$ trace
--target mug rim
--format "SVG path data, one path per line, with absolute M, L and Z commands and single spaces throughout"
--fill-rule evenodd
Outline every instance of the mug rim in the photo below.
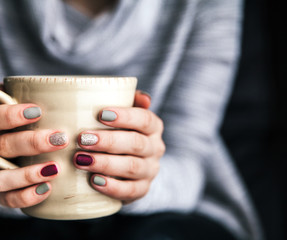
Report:
M 28 83 L 51 84 L 57 84 L 80 85 L 104 85 L 108 84 L 109 85 L 114 84 L 123 85 L 130 84 L 132 85 L 137 84 L 137 79 L 136 77 L 126 76 L 115 76 L 93 75 L 22 75 L 16 76 L 5 76 L 3 80 L 4 80 L 4 84 L 10 82 L 21 82 Z

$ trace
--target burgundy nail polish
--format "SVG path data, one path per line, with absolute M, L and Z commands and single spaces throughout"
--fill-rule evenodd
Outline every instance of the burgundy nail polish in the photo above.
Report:
M 76 160 L 76 164 L 80 165 L 81 166 L 88 166 L 92 164 L 93 160 L 93 158 L 91 156 L 83 154 L 79 154 L 78 156 L 77 154 Z
M 55 164 L 51 164 L 53 165 L 49 165 L 45 167 L 41 170 L 41 175 L 45 177 L 51 176 L 57 174 L 58 172 L 58 170 Z

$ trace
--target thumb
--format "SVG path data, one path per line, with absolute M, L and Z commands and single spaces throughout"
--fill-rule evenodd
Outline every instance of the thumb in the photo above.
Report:
M 150 107 L 151 101 L 151 97 L 148 93 L 138 90 L 137 89 L 135 96 L 134 103 L 134 107 L 138 107 L 142 108 L 147 109 Z

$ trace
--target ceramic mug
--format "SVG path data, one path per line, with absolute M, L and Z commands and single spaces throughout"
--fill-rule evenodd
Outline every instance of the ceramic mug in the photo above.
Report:
M 137 79 L 133 77 L 77 76 L 13 76 L 4 78 L 4 85 L 6 93 L 0 91 L 0 103 L 12 104 L 21 103 L 33 103 L 38 105 L 42 111 L 42 117 L 38 122 L 25 126 L 24 129 L 59 129 L 68 135 L 69 139 L 69 145 L 64 149 L 50 153 L 46 153 L 31 157 L 21 157 L 18 165 L 23 166 L 50 161 L 55 161 L 62 167 L 58 177 L 50 182 L 53 188 L 51 194 L 46 200 L 39 204 L 34 206 L 22 209 L 24 213 L 35 217 L 49 219 L 84 219 L 95 218 L 109 215 L 119 211 L 122 205 L 121 201 L 113 199 L 98 192 L 90 186 L 89 181 L 90 174 L 74 167 L 72 158 L 79 147 L 77 143 L 77 137 L 83 130 L 110 129 L 110 128 L 97 121 L 97 116 L 100 110 L 104 107 L 110 106 L 129 107 L 133 105 Z M 0 168 L 5 169 L 17 168 L 17 166 L 0 157 Z

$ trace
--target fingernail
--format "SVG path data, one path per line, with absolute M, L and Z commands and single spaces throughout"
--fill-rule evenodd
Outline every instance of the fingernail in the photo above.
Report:
M 151 98 L 150 94 L 144 91 L 140 91 L 141 94 L 144 95 L 145 95 L 151 99 Z
M 98 142 L 98 137 L 94 134 L 82 134 L 81 137 L 81 145 L 87 146 L 94 145 Z
M 93 160 L 93 158 L 91 156 L 83 154 L 79 154 L 78 156 L 77 154 L 76 160 L 76 164 L 80 165 L 81 166 L 88 166 L 92 164 Z
M 58 173 L 58 170 L 56 165 L 54 164 L 50 165 L 49 165 L 43 168 L 42 167 L 41 174 L 42 176 L 46 177 L 54 175 Z
M 42 195 L 49 191 L 50 188 L 49 187 L 47 183 L 44 183 L 42 184 L 38 186 L 37 185 L 36 192 L 38 195 Z
M 106 121 L 112 121 L 116 120 L 117 116 L 117 114 L 115 112 L 107 110 L 103 110 L 101 116 L 101 120 Z
M 96 175 L 93 179 L 93 183 L 98 186 L 105 186 L 106 185 L 106 181 L 103 177 L 97 176 Z
M 58 132 L 56 133 L 55 133 L 51 135 L 50 134 L 49 140 L 52 145 L 57 146 L 61 146 L 67 143 L 68 139 L 65 133 Z
M 41 109 L 38 107 L 29 107 L 31 108 L 26 108 L 23 112 L 24 117 L 27 119 L 32 119 L 37 118 L 41 116 Z

